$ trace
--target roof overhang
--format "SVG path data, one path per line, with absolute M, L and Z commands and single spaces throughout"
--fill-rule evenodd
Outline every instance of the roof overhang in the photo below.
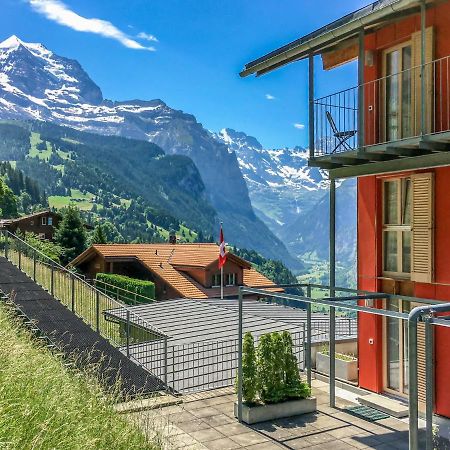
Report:
M 370 28 L 409 12 L 414 14 L 420 6 L 421 0 L 378 0 L 370 5 L 360 9 L 286 45 L 267 54 L 245 65 L 244 69 L 240 74 L 241 78 L 253 74 L 259 76 L 272 71 L 291 62 L 304 59 L 313 54 L 320 54 L 339 44 L 356 36 L 360 30 Z

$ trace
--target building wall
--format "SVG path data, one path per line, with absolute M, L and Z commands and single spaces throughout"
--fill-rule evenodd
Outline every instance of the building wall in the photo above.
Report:
M 391 24 L 373 33 L 367 35 L 365 41 L 365 49 L 374 53 L 374 63 L 371 67 L 366 64 L 364 73 L 365 89 L 365 134 L 366 144 L 372 144 L 380 142 L 379 112 L 377 107 L 379 102 L 380 83 L 370 83 L 382 76 L 382 51 L 410 40 L 412 33 L 420 31 L 420 13 L 407 18 Z M 426 16 L 426 26 L 434 28 L 434 60 L 450 56 L 450 2 L 448 1 L 428 10 Z M 450 60 L 445 60 L 437 66 L 434 84 L 436 92 L 435 105 L 436 131 L 448 129 L 448 117 L 450 113 L 447 101 L 440 102 L 439 98 L 448 99 L 450 95 L 447 91 L 450 81 Z M 369 112 L 369 106 L 374 106 L 373 110 Z
M 450 301 L 450 231 L 450 167 L 442 167 L 425 171 L 433 171 L 435 175 L 435 254 L 434 261 L 435 275 L 433 283 L 397 282 L 381 279 L 381 200 L 381 180 L 375 176 L 363 177 L 358 180 L 358 288 L 370 291 L 392 292 L 424 298 Z M 359 337 L 358 341 L 360 370 L 359 377 L 361 387 L 380 393 L 383 388 L 383 357 L 382 318 L 361 313 L 359 317 Z M 450 329 L 441 327 L 435 327 L 435 371 L 436 393 L 436 413 L 450 417 L 450 391 L 447 386 L 450 375 L 450 359 L 448 355 L 448 342 L 450 342 Z M 373 344 L 368 343 L 373 339 Z
M 60 220 L 58 215 L 51 212 L 50 213 L 32 217 L 28 217 L 20 220 L 20 219 L 11 224 L 8 228 L 12 233 L 16 233 L 19 229 L 22 232 L 31 232 L 38 235 L 42 234 L 45 235 L 45 239 L 52 240 L 54 235 L 55 230 L 58 226 Z M 48 221 L 48 217 L 52 217 L 53 221 L 53 225 L 42 225 L 42 217 L 46 217 Z

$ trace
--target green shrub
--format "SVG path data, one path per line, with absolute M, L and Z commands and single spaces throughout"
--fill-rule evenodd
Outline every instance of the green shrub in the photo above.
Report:
M 129 304 L 149 302 L 149 299 L 155 299 L 155 286 L 153 282 L 128 277 L 123 275 L 104 273 L 98 273 L 96 276 L 97 284 L 96 282 L 97 287 L 108 295 L 118 298 L 124 302 Z
M 242 358 L 243 370 L 243 378 L 242 382 L 243 392 L 243 398 L 246 404 L 252 404 L 256 402 L 258 390 L 257 381 L 257 368 L 255 347 L 252 333 L 248 332 L 244 334 L 243 345 L 243 354 Z
M 288 331 L 284 331 L 281 336 L 282 336 L 284 352 L 284 361 L 285 379 L 284 394 L 285 398 L 306 398 L 311 396 L 311 390 L 307 383 L 301 381 L 301 380 L 298 368 L 298 362 L 293 350 L 293 344 L 291 335 Z
M 285 331 L 281 333 L 277 332 L 265 334 L 260 337 L 255 356 L 255 349 L 253 337 L 249 332 L 245 333 L 243 344 L 243 397 L 245 402 L 251 404 L 259 400 L 265 403 L 276 403 L 295 398 L 299 399 L 311 397 L 311 390 L 307 383 L 303 382 L 300 377 L 297 358 L 294 354 L 292 338 L 289 332 Z

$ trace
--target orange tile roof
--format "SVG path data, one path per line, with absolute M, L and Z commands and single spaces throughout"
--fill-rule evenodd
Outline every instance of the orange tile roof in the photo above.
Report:
M 216 297 L 220 295 L 220 288 L 206 288 L 182 271 L 176 269 L 181 266 L 199 267 L 206 268 L 219 259 L 219 245 L 212 243 L 180 244 L 95 244 L 76 258 L 71 264 L 76 266 L 96 252 L 107 258 L 119 258 L 132 257 L 138 259 L 141 263 L 171 286 L 184 297 L 198 299 Z M 280 290 L 274 283 L 252 268 L 248 262 L 228 253 L 234 260 L 240 261 L 243 268 L 245 286 L 273 286 L 272 290 Z M 237 295 L 237 287 L 224 287 L 224 295 Z

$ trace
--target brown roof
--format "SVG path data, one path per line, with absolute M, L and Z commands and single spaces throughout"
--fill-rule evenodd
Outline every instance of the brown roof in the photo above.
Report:
M 179 244 L 95 244 L 72 261 L 71 265 L 77 266 L 97 253 L 106 258 L 136 258 L 145 266 L 171 286 L 184 297 L 193 298 L 208 298 L 220 296 L 220 288 L 206 288 L 178 268 L 185 267 L 207 268 L 218 260 L 219 246 L 213 243 Z M 248 286 L 275 286 L 270 290 L 277 289 L 274 283 L 252 268 L 251 264 L 235 255 L 228 253 L 229 258 L 233 260 L 243 268 L 244 278 L 244 284 Z M 236 287 L 224 287 L 224 295 L 237 295 Z

